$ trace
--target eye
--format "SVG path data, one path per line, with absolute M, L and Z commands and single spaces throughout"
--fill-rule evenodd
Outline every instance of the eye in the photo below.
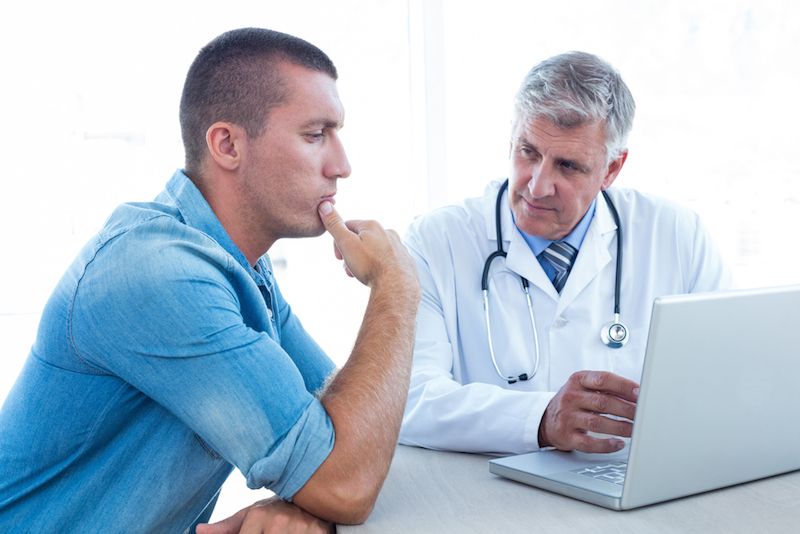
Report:
M 323 130 L 318 130 L 320 131 L 316 131 L 305 133 L 304 136 L 309 142 L 316 142 L 320 141 L 324 138 L 325 134 Z
M 578 164 L 572 161 L 567 160 L 563 160 L 559 162 L 560 166 L 567 171 L 571 172 L 576 171 L 581 171 L 582 169 Z

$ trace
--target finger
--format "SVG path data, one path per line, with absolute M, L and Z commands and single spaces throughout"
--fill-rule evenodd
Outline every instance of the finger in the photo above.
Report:
M 601 434 L 624 437 L 631 437 L 633 427 L 632 422 L 608 418 L 604 416 L 589 412 L 584 412 L 580 418 L 581 421 L 578 426 L 582 430 L 589 431 Z
M 622 398 L 631 402 L 635 402 L 638 398 L 639 388 L 639 384 L 633 381 L 616 374 L 604 371 L 582 371 L 578 373 L 580 385 L 587 389 L 612 393 Z
M 269 524 L 264 524 L 259 522 L 249 521 L 243 525 L 241 530 L 236 534 L 264 534 L 267 532 L 280 532 L 280 530 L 276 530 L 276 526 Z
M 356 219 L 352 220 L 349 220 L 344 223 L 346 227 L 354 233 L 359 234 L 364 230 L 374 225 L 379 224 L 375 221 L 369 220 L 363 220 Z
M 196 530 L 196 534 L 238 534 L 240 530 L 248 510 L 246 507 L 233 515 L 223 520 L 213 524 L 198 524 Z
M 636 409 L 636 404 L 625 400 L 613 395 L 600 391 L 592 391 L 586 392 L 582 395 L 577 407 L 582 409 L 600 414 L 606 414 L 624 418 L 633 421 Z
M 263 534 L 267 532 L 286 532 L 287 530 L 284 526 L 281 530 L 280 525 L 275 524 L 271 519 L 260 516 L 251 516 L 242 526 L 241 530 L 239 530 L 237 534 Z
M 344 258 L 343 257 L 340 250 L 339 249 L 336 245 L 335 241 L 334 244 L 334 252 L 335 256 L 338 260 L 342 260 Z
M 342 218 L 335 209 L 332 203 L 328 201 L 323 201 L 318 208 L 318 212 L 325 228 L 333 237 L 337 241 L 345 240 L 351 237 L 352 233 L 345 224 Z
M 623 440 L 615 438 L 596 438 L 584 433 L 576 436 L 573 445 L 573 449 L 583 452 L 592 453 L 612 453 L 621 450 L 625 444 Z
M 336 532 L 332 524 L 320 519 L 316 519 L 313 524 L 309 526 L 306 532 L 310 534 L 330 534 Z

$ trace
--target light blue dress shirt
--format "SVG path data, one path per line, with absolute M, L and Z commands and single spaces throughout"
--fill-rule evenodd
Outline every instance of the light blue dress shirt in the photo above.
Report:
M 306 482 L 333 449 L 334 433 L 330 419 L 315 395 L 335 366 L 305 331 L 278 290 L 266 255 L 252 269 L 192 182 L 178 170 L 155 202 L 124 204 L 114 212 L 100 233 L 84 248 L 58 284 L 43 312 L 37 338 L 22 372 L 0 412 L 0 532 L 184 532 L 209 516 L 219 490 L 234 465 L 244 474 L 250 488 L 267 487 L 289 500 Z
M 534 254 L 550 280 L 552 281 L 556 274 L 555 269 L 550 262 L 544 259 L 541 254 L 553 241 L 536 236 L 530 235 L 524 232 L 516 225 L 516 221 L 514 220 L 516 228 L 523 237 Z M 579 251 L 595 212 L 597 200 L 595 198 L 590 205 L 586 213 L 581 220 L 576 226 L 561 242 L 566 242 Z

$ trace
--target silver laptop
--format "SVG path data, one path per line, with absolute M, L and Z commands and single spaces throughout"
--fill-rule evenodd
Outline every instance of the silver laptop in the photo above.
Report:
M 660 297 L 654 303 L 632 436 L 629 446 L 619 453 L 605 455 L 544 451 L 489 460 L 490 472 L 520 482 L 613 509 L 629 509 L 800 469 L 800 286 Z

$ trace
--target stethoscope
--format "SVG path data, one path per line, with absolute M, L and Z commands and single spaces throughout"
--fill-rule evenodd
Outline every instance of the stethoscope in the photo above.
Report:
M 490 354 L 493 365 L 499 377 L 511 384 L 532 379 L 538 371 L 540 356 L 539 343 L 528 280 L 520 275 L 523 291 L 525 295 L 534 341 L 535 354 L 533 371 L 515 376 L 504 375 L 498 366 L 493 346 L 488 302 L 489 272 L 492 262 L 499 257 L 505 258 L 507 254 L 503 248 L 501 221 L 501 201 L 503 194 L 508 188 L 508 180 L 505 180 L 497 193 L 495 211 L 497 250 L 488 256 L 484 265 L 481 284 L 483 296 L 484 313 Z M 617 227 L 617 248 L 614 301 L 614 317 L 612 321 L 602 327 L 600 334 L 601 341 L 607 346 L 614 349 L 620 348 L 628 342 L 629 336 L 628 328 L 620 319 L 620 295 L 622 252 L 622 230 L 618 212 L 606 191 L 602 191 L 603 196 L 610 210 Z

